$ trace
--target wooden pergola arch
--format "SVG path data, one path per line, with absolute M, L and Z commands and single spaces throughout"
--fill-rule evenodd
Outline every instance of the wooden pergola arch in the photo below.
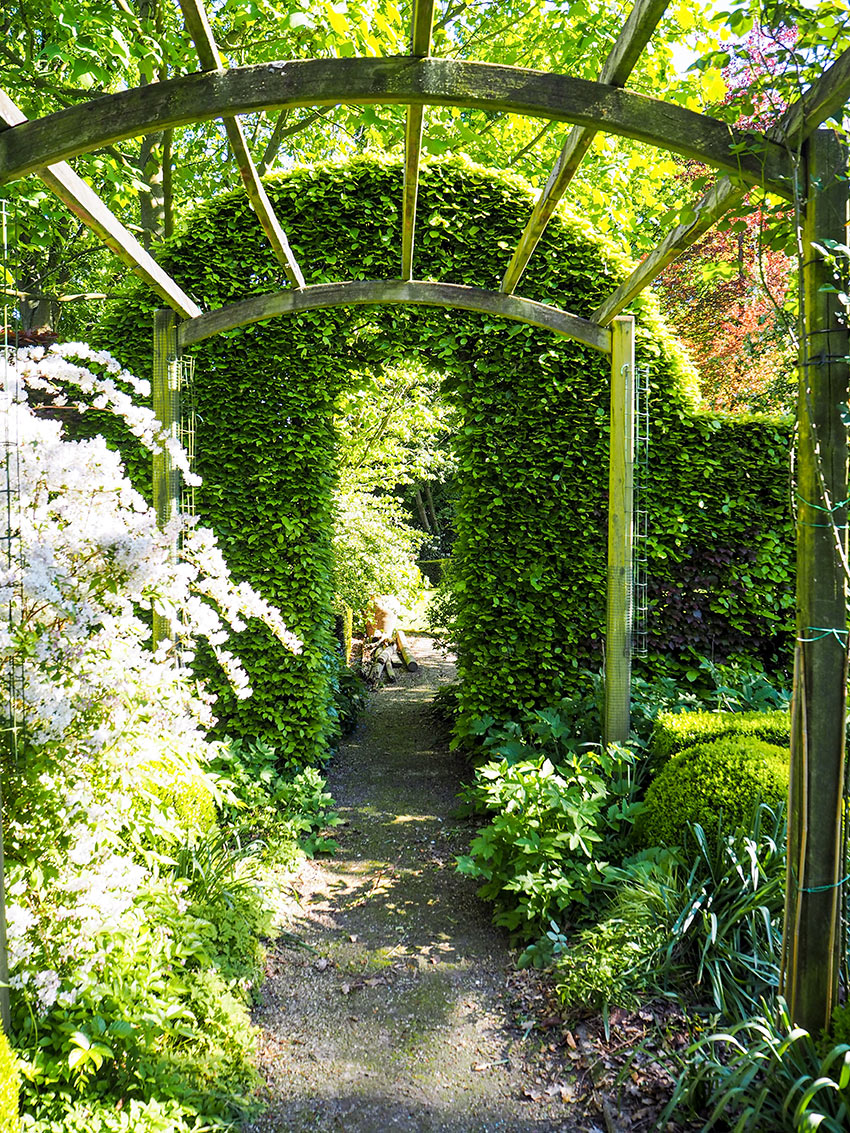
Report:
M 848 401 L 848 336 L 823 241 L 846 244 L 847 181 L 845 152 L 832 131 L 818 129 L 850 100 L 850 49 L 764 133 L 744 133 L 710 117 L 623 88 L 664 13 L 668 0 L 637 0 L 602 68 L 598 82 L 491 64 L 430 57 L 435 0 L 414 0 L 409 54 L 403 57 L 294 60 L 230 69 L 224 68 L 201 0 L 178 0 L 199 58 L 200 73 L 109 95 L 31 122 L 0 90 L 0 184 L 33 173 L 169 305 L 154 320 L 156 407 L 164 421 L 174 412 L 175 393 L 168 386 L 168 359 L 185 346 L 231 328 L 284 314 L 350 304 L 417 303 L 486 312 L 550 329 L 610 355 L 612 363 L 612 426 L 609 538 L 606 737 L 625 741 L 629 723 L 629 567 L 631 555 L 633 318 L 621 313 L 641 290 L 756 185 L 784 199 L 806 202 L 803 264 L 806 326 L 800 362 L 800 405 L 797 622 L 789 836 L 789 864 L 783 985 L 794 1019 L 816 1033 L 828 1023 L 837 990 L 840 908 L 845 685 L 847 658 L 847 430 L 840 413 Z M 238 116 L 250 111 L 341 104 L 395 103 L 407 106 L 399 279 L 310 285 L 291 248 L 254 165 Z M 204 313 L 66 163 L 74 156 L 129 137 L 220 117 L 252 206 L 291 287 Z M 427 106 L 450 105 L 516 113 L 568 124 L 561 151 L 508 263 L 499 290 L 413 280 L 417 189 Z M 539 240 L 598 131 L 630 137 L 703 162 L 717 170 L 720 178 L 690 209 L 693 218 L 673 229 L 587 319 L 514 294 Z M 176 492 L 175 474 L 162 457 L 158 470 L 160 514 L 167 515 Z

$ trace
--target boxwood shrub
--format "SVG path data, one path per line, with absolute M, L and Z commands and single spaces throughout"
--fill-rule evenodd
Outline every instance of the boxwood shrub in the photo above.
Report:
M 650 766 L 658 771 L 675 754 L 687 748 L 727 736 L 752 737 L 783 748 L 790 745 L 790 714 L 783 710 L 766 712 L 708 712 L 660 713 L 654 725 L 649 748 Z
M 650 785 L 634 827 L 636 843 L 644 847 L 687 845 L 691 836 L 688 825 L 697 823 L 710 833 L 730 833 L 749 823 L 757 805 L 762 801 L 775 809 L 781 807 L 787 799 L 789 778 L 789 754 L 787 749 L 756 739 L 732 734 L 710 742 L 686 748 L 671 758 Z

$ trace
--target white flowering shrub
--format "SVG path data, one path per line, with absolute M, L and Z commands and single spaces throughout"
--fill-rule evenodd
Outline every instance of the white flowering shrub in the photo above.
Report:
M 192 477 L 181 449 L 162 433 L 152 412 L 134 404 L 130 391 L 148 391 L 108 355 L 74 344 L 12 351 L 0 359 L 0 671 L 4 684 L 1 754 L 6 808 L 7 924 L 14 1023 L 24 1079 L 25 1127 L 56 1130 L 73 1109 L 88 1130 L 115 1128 L 115 1097 L 134 1098 L 140 1129 L 161 1104 L 177 1115 L 168 1129 L 182 1130 L 182 1104 L 212 1120 L 227 1118 L 227 1093 L 237 1100 L 253 1082 L 246 1058 L 251 1042 L 245 1004 L 231 984 L 256 961 L 256 937 L 267 918 L 251 887 L 238 889 L 238 900 L 219 901 L 209 886 L 200 902 L 189 878 L 176 876 L 176 847 L 204 834 L 176 804 L 175 780 L 191 784 L 199 796 L 234 802 L 227 785 L 208 769 L 219 746 L 205 739 L 215 706 L 186 668 L 198 638 L 208 641 L 240 696 L 251 695 L 244 671 L 227 646 L 229 632 L 244 629 L 248 618 L 259 617 L 290 651 L 301 646 L 276 612 L 246 584 L 234 585 L 212 532 L 188 520 L 161 532 L 152 509 L 128 481 L 118 456 L 99 438 L 75 441 L 62 434 L 62 413 L 106 409 L 118 414 L 151 452 L 168 446 L 186 478 Z M 151 649 L 149 622 L 154 610 L 175 626 L 174 639 Z M 208 1103 L 203 1100 L 204 1075 L 230 1083 Z M 179 562 L 171 552 L 175 538 L 182 540 Z

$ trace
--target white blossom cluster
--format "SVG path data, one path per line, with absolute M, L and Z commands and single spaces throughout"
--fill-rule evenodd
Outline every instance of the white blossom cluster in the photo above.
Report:
M 277 612 L 246 584 L 233 584 L 212 532 L 190 520 L 160 531 L 154 511 L 128 481 L 119 457 L 100 437 L 76 441 L 65 438 L 55 410 L 64 405 L 104 408 L 118 413 L 149 450 L 170 443 L 149 410 L 137 407 L 122 386 L 144 395 L 148 391 L 108 354 L 75 344 L 0 354 L 0 677 L 16 694 L 0 711 L 24 726 L 18 736 L 30 763 L 43 769 L 26 786 L 31 801 L 28 813 L 12 813 L 6 832 L 10 853 L 7 922 L 12 987 L 24 989 L 33 1010 L 42 1015 L 56 1005 L 67 1006 L 92 971 L 104 936 L 131 921 L 145 924 L 140 895 L 157 871 L 133 839 L 145 822 L 155 822 L 163 791 L 176 767 L 202 778 L 210 747 L 204 733 L 212 722 L 212 702 L 181 662 L 198 636 L 208 640 L 240 695 L 250 695 L 245 671 L 227 647 L 229 631 L 244 629 L 246 618 L 259 617 L 293 653 L 302 647 Z M 139 612 L 156 610 L 174 625 L 177 641 L 150 649 L 150 630 Z M 24 860 L 41 837 L 44 851 L 36 866 Z M 38 889 L 53 870 L 49 899 Z M 185 453 L 173 449 L 176 462 L 187 472 Z M 180 535 L 183 553 L 176 562 L 172 545 Z
M 144 388 L 109 355 L 77 343 L 45 349 L 40 346 L 17 351 L 6 361 L 0 408 L 6 442 L 0 469 L 0 491 L 5 483 L 8 507 L 0 513 L 0 667 L 7 667 L 24 655 L 26 665 L 21 710 L 37 742 L 57 741 L 83 717 L 97 726 L 87 729 L 89 746 L 124 730 L 123 689 L 140 681 L 153 686 L 162 679 L 161 667 L 177 654 L 165 642 L 156 658 L 142 646 L 149 632 L 136 611 L 151 608 L 169 620 L 182 639 L 184 660 L 192 640 L 202 636 L 210 642 L 240 696 L 251 694 L 240 662 L 225 647 L 230 629 L 244 629 L 246 617 L 260 617 L 292 652 L 300 651 L 300 643 L 275 611 L 248 584 L 233 585 L 212 531 L 179 518 L 165 532 L 158 527 L 155 513 L 128 481 L 119 458 L 101 438 L 69 442 L 56 421 L 34 413 L 25 398 L 30 389 L 51 395 L 51 406 L 65 400 L 69 385 L 82 392 L 75 405 L 84 408 L 83 394 L 120 415 L 150 449 L 165 441 L 151 411 L 138 407 L 116 384 L 117 379 L 142 392 Z M 101 377 L 69 358 L 73 355 L 97 364 L 116 377 Z M 185 524 L 182 561 L 173 562 L 173 543 Z M 180 465 L 186 466 L 185 455 L 178 445 L 173 449 Z

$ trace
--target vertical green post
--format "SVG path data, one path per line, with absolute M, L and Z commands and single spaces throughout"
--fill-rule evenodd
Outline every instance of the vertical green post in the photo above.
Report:
M 837 293 L 836 268 L 846 280 L 848 262 L 828 255 L 829 243 L 847 244 L 847 152 L 835 132 L 820 129 L 806 144 L 807 177 L 802 266 L 803 326 L 799 364 L 797 491 L 797 636 L 792 710 L 787 889 L 780 988 L 788 1002 L 792 1020 L 816 1036 L 829 1024 L 837 998 L 841 940 L 842 814 L 845 750 L 845 709 L 847 664 L 846 565 L 847 537 L 848 441 L 846 419 L 848 396 L 848 335 L 846 313 Z
M 5 885 L 5 863 L 3 842 L 2 799 L 2 793 L 0 793 L 0 1023 L 8 1036 L 11 1029 L 8 956 L 6 925 Z
M 635 386 L 634 317 L 622 314 L 613 320 L 612 329 L 607 591 L 605 667 L 605 706 L 604 743 L 626 743 L 629 735 L 633 599 L 632 593 L 635 415 L 634 406 Z
M 175 313 L 169 309 L 159 309 L 154 314 L 153 343 L 153 371 L 152 392 L 154 413 L 159 421 L 173 437 L 178 438 L 180 420 L 179 359 Z M 180 474 L 168 452 L 164 451 L 153 456 L 153 497 L 158 523 L 163 527 L 178 514 L 180 503 Z M 153 640 L 154 648 L 161 641 L 171 637 L 171 626 L 166 618 L 154 612 L 153 619 Z M 176 541 L 173 550 L 176 557 Z

